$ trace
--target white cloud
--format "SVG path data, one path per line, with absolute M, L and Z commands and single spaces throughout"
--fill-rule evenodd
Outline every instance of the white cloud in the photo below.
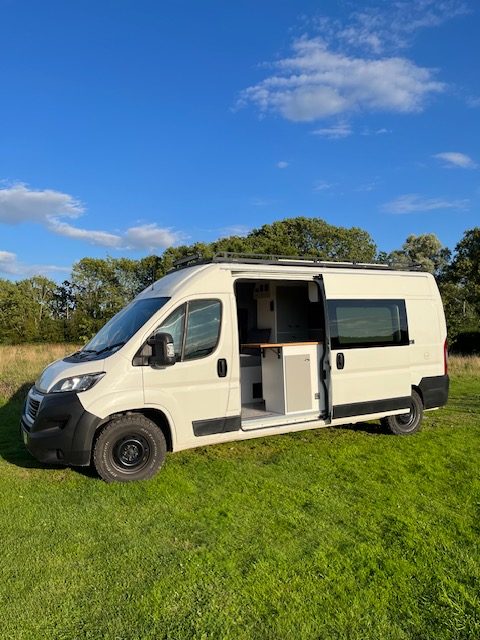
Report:
M 129 228 L 122 234 L 118 234 L 97 230 L 89 230 L 76 227 L 58 220 L 52 220 L 49 225 L 49 229 L 56 233 L 67 237 L 85 240 L 91 244 L 97 245 L 109 248 L 131 250 L 144 250 L 153 251 L 157 249 L 164 249 L 176 243 L 180 238 L 180 234 L 176 233 L 169 229 L 159 227 L 155 224 L 146 224 Z
M 429 97 L 444 90 L 446 85 L 434 79 L 434 71 L 417 65 L 405 57 L 383 57 L 353 56 L 330 49 L 328 43 L 319 37 L 313 38 L 305 36 L 293 42 L 293 55 L 274 64 L 276 72 L 257 84 L 247 88 L 240 95 L 238 106 L 253 104 L 264 114 L 270 112 L 278 113 L 288 120 L 309 122 L 332 116 L 357 112 L 374 112 L 378 111 L 402 113 L 420 112 Z
M 289 166 L 289 162 L 285 161 L 280 161 L 275 165 L 280 169 L 284 169 L 288 167 Z
M 480 107 L 480 97 L 476 96 L 470 96 L 466 98 L 467 107 L 474 108 Z
M 355 190 L 355 191 L 360 192 L 369 192 L 373 191 L 378 188 L 380 181 L 378 177 L 376 177 L 369 182 L 364 183 L 358 186 Z
M 373 129 L 367 128 L 369 127 L 364 127 L 361 132 L 362 137 L 363 136 L 373 136 L 382 135 L 386 134 L 391 133 L 391 130 L 383 127 L 381 128 Z
M 245 236 L 251 231 L 251 227 L 245 226 L 247 225 L 238 224 L 236 225 L 232 225 L 221 228 L 217 230 L 222 236 Z
M 349 136 L 353 133 L 350 124 L 340 122 L 335 125 L 328 127 L 317 129 L 312 131 L 312 134 L 317 135 L 331 139 L 341 139 Z
M 48 224 L 48 229 L 59 235 L 71 238 L 85 240 L 91 244 L 113 248 L 120 248 L 121 244 L 121 237 L 118 235 L 103 231 L 82 229 L 56 219 L 51 219 Z
M 30 221 L 43 223 L 52 216 L 75 218 L 81 215 L 84 211 L 83 205 L 71 195 L 52 190 L 31 190 L 24 184 L 18 183 L 0 190 L 0 221 L 9 224 L 17 224 Z
M 337 184 L 326 182 L 328 181 L 320 180 L 322 181 L 317 181 L 314 186 L 313 190 L 318 192 L 323 191 L 329 190 L 335 187 L 336 185 Z
M 469 203 L 469 199 L 455 200 L 450 200 L 442 198 L 427 198 L 417 194 L 406 194 L 382 205 L 381 210 L 384 212 L 394 214 L 406 214 L 418 212 L 425 212 L 437 210 L 464 210 L 468 208 Z
M 16 254 L 8 251 L 0 251 L 0 273 L 9 276 L 14 276 L 29 277 L 33 275 L 39 274 L 43 275 L 54 272 L 59 273 L 69 272 L 71 267 L 64 267 L 52 265 L 28 265 L 19 261 Z
M 326 41 L 330 43 L 339 43 L 347 49 L 355 51 L 360 50 L 379 55 L 387 51 L 397 51 L 406 48 L 411 45 L 413 39 L 420 30 L 439 26 L 449 20 L 469 12 L 467 4 L 462 0 L 403 0 L 395 2 L 385 3 L 380 6 L 372 6 L 352 12 L 345 21 L 337 20 L 326 17 L 314 19 L 313 25 Z
M 78 227 L 64 221 L 64 218 L 79 218 L 85 211 L 85 207 L 71 195 L 51 190 L 34 190 L 22 183 L 18 183 L 0 189 L 0 223 L 15 225 L 26 222 L 33 222 L 41 224 L 54 233 L 62 236 L 86 241 L 92 244 L 108 248 L 128 250 L 145 250 L 152 251 L 165 248 L 174 244 L 183 236 L 169 228 L 160 227 L 155 223 L 132 226 L 122 233 L 115 233 L 103 230 L 92 230 Z
M 167 228 L 162 228 L 154 223 L 150 223 L 128 228 L 125 233 L 122 242 L 125 248 L 132 249 L 143 249 L 153 251 L 160 248 L 163 249 L 172 245 L 181 240 L 182 234 L 173 231 Z
M 477 165 L 470 156 L 459 152 L 441 152 L 443 153 L 434 154 L 433 157 L 442 161 L 444 167 L 449 168 L 457 168 L 472 169 L 477 168 Z
M 250 199 L 250 203 L 252 206 L 259 207 L 263 207 L 272 205 L 275 201 L 271 199 L 259 197 L 254 197 Z

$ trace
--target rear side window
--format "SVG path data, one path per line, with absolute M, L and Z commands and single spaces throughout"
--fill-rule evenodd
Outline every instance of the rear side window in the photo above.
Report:
M 336 350 L 341 349 L 375 347 L 408 345 L 409 341 L 405 300 L 329 300 L 328 305 L 329 323 L 331 339 L 331 349 Z

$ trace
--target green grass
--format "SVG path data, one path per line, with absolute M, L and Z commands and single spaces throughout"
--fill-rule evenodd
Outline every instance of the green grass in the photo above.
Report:
M 89 472 L 41 467 L 22 448 L 17 429 L 23 391 L 17 392 L 49 359 L 49 348 L 32 347 L 9 359 L 0 347 L 0 377 L 4 396 L 0 403 L 0 519 L 1 561 L 0 606 L 2 639 L 224 639 L 456 639 L 480 638 L 480 475 L 480 377 L 473 367 L 454 366 L 450 405 L 442 411 L 428 413 L 421 433 L 405 438 L 384 435 L 372 424 L 348 428 L 313 431 L 204 448 L 170 455 L 162 472 L 151 481 L 128 485 L 104 484 Z

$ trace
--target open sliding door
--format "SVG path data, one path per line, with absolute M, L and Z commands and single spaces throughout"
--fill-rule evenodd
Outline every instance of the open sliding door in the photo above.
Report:
M 371 416 L 381 413 L 404 413 L 409 410 L 411 391 L 409 360 L 409 335 L 405 301 L 400 290 L 396 292 L 391 279 L 378 275 L 355 273 L 336 272 L 324 274 L 320 277 L 326 300 L 326 325 L 330 372 L 329 401 L 332 420 L 358 416 Z

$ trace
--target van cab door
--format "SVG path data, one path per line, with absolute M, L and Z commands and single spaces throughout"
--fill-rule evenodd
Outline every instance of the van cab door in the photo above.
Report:
M 408 322 L 405 301 L 383 275 L 334 273 L 322 275 L 323 286 L 326 303 L 327 329 L 330 376 L 330 410 L 332 420 L 379 414 L 405 413 L 409 410 L 411 393 Z
M 152 407 L 157 406 L 167 411 L 174 425 L 177 445 L 191 441 L 202 435 L 211 435 L 240 427 L 240 417 L 236 421 L 229 418 L 229 400 L 232 368 L 232 325 L 230 317 L 230 301 L 228 295 L 194 296 L 181 302 L 155 330 L 172 334 L 177 361 L 174 365 L 160 368 L 143 366 L 144 405 Z

